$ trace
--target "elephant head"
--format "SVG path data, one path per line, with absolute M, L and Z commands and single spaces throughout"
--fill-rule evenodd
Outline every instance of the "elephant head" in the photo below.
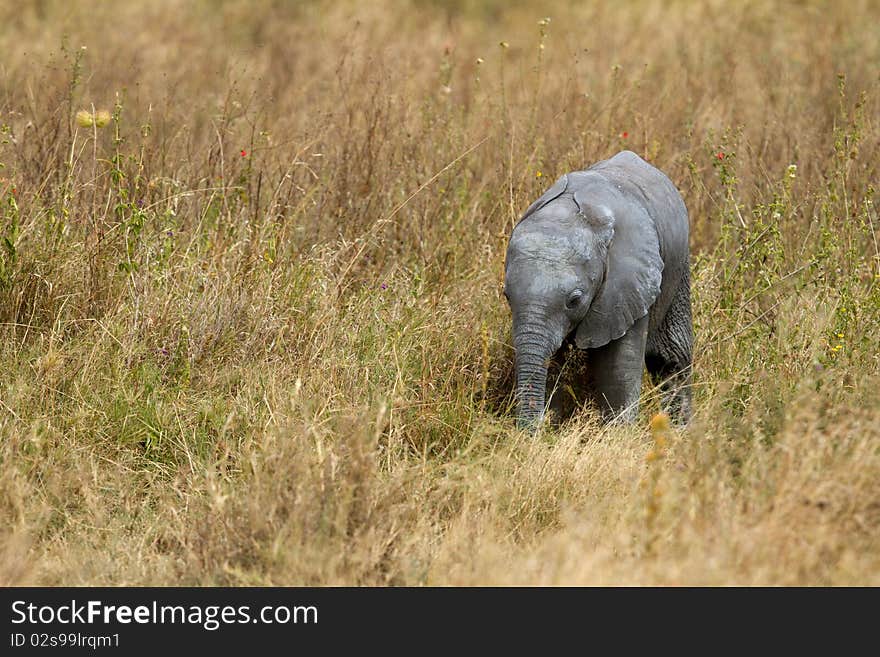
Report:
M 618 187 L 611 188 L 601 177 L 587 171 L 565 175 L 528 209 L 512 232 L 507 251 L 505 271 L 505 294 L 512 312 L 516 370 L 517 423 L 520 428 L 535 430 L 543 418 L 546 400 L 546 381 L 549 361 L 567 336 L 573 332 L 576 346 L 583 349 L 598 348 L 623 335 L 637 320 L 646 315 L 660 288 L 662 267 L 656 230 L 645 208 L 622 197 Z

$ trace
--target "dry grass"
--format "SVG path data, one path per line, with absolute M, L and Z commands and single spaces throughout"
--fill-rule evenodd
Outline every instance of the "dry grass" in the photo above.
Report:
M 0 7 L 0 400 L 0 582 L 15 584 L 880 584 L 880 225 L 874 200 L 880 157 L 879 11 L 875 2 L 692 2 L 572 3 L 469 1 L 392 3 L 155 0 L 147 4 L 44 1 Z M 665 170 L 680 187 L 692 216 L 696 348 L 696 421 L 683 433 L 647 429 L 657 401 L 649 388 L 638 426 L 602 428 L 588 408 L 568 426 L 531 438 L 515 432 L 509 408 L 512 358 L 508 314 L 500 292 L 506 238 L 520 211 L 556 176 L 624 149 L 636 150 Z

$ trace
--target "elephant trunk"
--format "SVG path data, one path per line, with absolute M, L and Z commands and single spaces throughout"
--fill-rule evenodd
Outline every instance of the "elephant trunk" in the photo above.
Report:
M 515 322 L 514 331 L 514 345 L 516 353 L 516 378 L 517 428 L 536 431 L 543 418 L 546 400 L 546 385 L 548 369 L 548 362 L 554 351 L 554 341 L 545 328 L 535 324 Z
M 521 356 L 518 353 L 516 366 L 517 392 L 517 428 L 533 431 L 537 429 L 543 419 L 545 402 L 547 370 L 546 357 Z

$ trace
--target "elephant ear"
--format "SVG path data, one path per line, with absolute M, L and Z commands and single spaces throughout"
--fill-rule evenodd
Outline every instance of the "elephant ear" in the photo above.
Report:
M 529 206 L 519 221 L 522 221 L 539 210 L 544 206 L 564 193 L 568 185 L 568 174 L 563 174 L 545 193 Z
M 663 268 L 657 232 L 653 221 L 644 208 L 634 203 L 624 216 L 618 215 L 613 217 L 613 236 L 607 253 L 605 279 L 584 318 L 577 327 L 575 341 L 578 347 L 583 349 L 598 348 L 620 337 L 638 320 L 646 315 L 659 294 Z M 574 200 L 582 207 L 589 205 L 576 191 Z

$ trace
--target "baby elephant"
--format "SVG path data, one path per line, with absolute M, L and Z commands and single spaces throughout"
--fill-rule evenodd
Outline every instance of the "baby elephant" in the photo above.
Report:
M 624 151 L 583 171 L 565 174 L 528 209 L 511 234 L 506 257 L 505 294 L 512 311 L 516 369 L 517 423 L 520 428 L 536 430 L 545 413 L 548 364 L 566 340 L 587 353 L 588 375 L 584 383 L 607 420 L 636 418 L 644 364 L 663 391 L 663 404 L 680 424 L 688 421 L 691 410 L 690 380 L 693 336 L 690 299 L 689 228 L 687 210 L 674 184 L 661 172 L 630 151 Z

